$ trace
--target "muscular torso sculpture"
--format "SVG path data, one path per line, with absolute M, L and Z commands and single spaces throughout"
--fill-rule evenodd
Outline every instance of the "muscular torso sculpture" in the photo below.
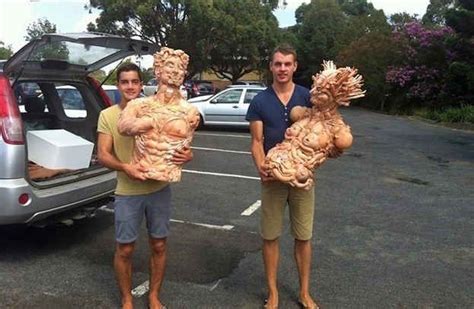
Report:
M 119 122 L 119 131 L 125 132 L 136 124 L 136 118 L 140 119 L 149 118 L 153 124 L 153 128 L 145 132 L 135 135 L 135 146 L 133 156 L 132 163 L 138 163 L 147 169 L 145 176 L 150 179 L 171 182 L 176 182 L 181 180 L 181 165 L 173 164 L 170 160 L 174 151 L 180 148 L 189 147 L 193 138 L 193 134 L 199 123 L 199 111 L 182 99 L 175 100 L 171 103 L 163 104 L 154 97 L 146 98 L 135 99 L 129 103 Z
M 361 91 L 362 79 L 355 69 L 346 67 L 337 69 L 331 61 L 323 63 L 323 71 L 313 77 L 313 86 L 311 92 L 311 101 L 313 108 L 296 107 L 290 112 L 290 117 L 294 123 L 286 130 L 284 142 L 278 144 L 267 153 L 265 163 L 272 176 L 278 180 L 289 184 L 293 186 L 309 190 L 313 186 L 314 180 L 313 170 L 323 163 L 328 157 L 352 146 L 352 134 L 349 126 L 345 124 L 337 109 L 341 105 L 349 105 L 349 100 L 364 96 L 365 91 Z
M 200 117 L 197 108 L 186 102 L 183 98 L 179 89 L 183 82 L 189 58 L 182 50 L 175 50 L 164 46 L 154 57 L 155 76 L 159 82 L 159 90 L 153 97 L 141 98 L 130 101 L 122 112 L 118 124 L 118 131 L 122 134 L 134 136 L 135 142 L 132 163 L 139 164 L 146 170 L 145 178 L 169 182 L 176 182 L 180 180 L 182 165 L 174 164 L 171 159 L 175 151 L 190 146 L 194 132 L 199 123 Z

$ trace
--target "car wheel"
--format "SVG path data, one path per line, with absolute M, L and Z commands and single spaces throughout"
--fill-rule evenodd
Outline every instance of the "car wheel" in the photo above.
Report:
M 204 122 L 203 117 L 201 114 L 200 117 L 199 124 L 197 129 L 201 129 L 204 128 Z

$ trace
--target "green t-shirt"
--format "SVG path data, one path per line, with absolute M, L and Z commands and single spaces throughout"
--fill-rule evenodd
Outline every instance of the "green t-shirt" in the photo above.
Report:
M 101 133 L 111 135 L 113 139 L 113 151 L 118 160 L 125 163 L 129 163 L 132 159 L 134 146 L 134 137 L 126 136 L 122 135 L 118 132 L 117 125 L 120 114 L 122 110 L 119 105 L 114 105 L 100 112 L 97 131 Z M 151 180 L 142 181 L 129 178 L 123 171 L 117 171 L 117 186 L 115 192 L 118 195 L 139 195 L 152 193 L 160 190 L 169 184 L 166 182 Z

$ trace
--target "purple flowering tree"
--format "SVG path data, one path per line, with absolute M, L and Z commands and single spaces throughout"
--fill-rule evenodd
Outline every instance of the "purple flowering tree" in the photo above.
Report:
M 414 21 L 405 24 L 395 30 L 392 35 L 396 43 L 403 47 L 399 49 L 402 54 L 400 63 L 389 67 L 386 74 L 386 81 L 390 86 L 392 96 L 397 97 L 395 100 L 410 110 L 414 107 L 419 106 L 429 106 L 434 107 L 438 104 L 437 99 L 443 90 L 444 77 L 453 55 L 448 49 L 447 40 L 454 33 L 451 28 L 445 26 L 441 27 L 428 27 L 423 25 L 418 21 Z

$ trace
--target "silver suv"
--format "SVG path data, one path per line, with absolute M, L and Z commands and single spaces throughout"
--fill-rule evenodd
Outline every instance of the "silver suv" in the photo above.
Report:
M 63 211 L 84 207 L 91 208 L 103 205 L 107 202 L 114 190 L 116 181 L 115 173 L 99 164 L 94 145 L 91 156 L 86 158 L 84 167 L 76 169 L 59 169 L 42 166 L 31 160 L 34 156 L 33 150 L 28 150 L 30 131 L 62 129 L 95 145 L 97 122 L 100 111 L 112 104 L 98 82 L 89 76 L 90 73 L 125 57 L 133 55 L 153 54 L 157 50 L 154 46 L 146 42 L 97 33 L 77 33 L 75 34 L 48 34 L 27 44 L 7 61 L 0 71 L 0 225 L 23 223 L 31 223 Z

